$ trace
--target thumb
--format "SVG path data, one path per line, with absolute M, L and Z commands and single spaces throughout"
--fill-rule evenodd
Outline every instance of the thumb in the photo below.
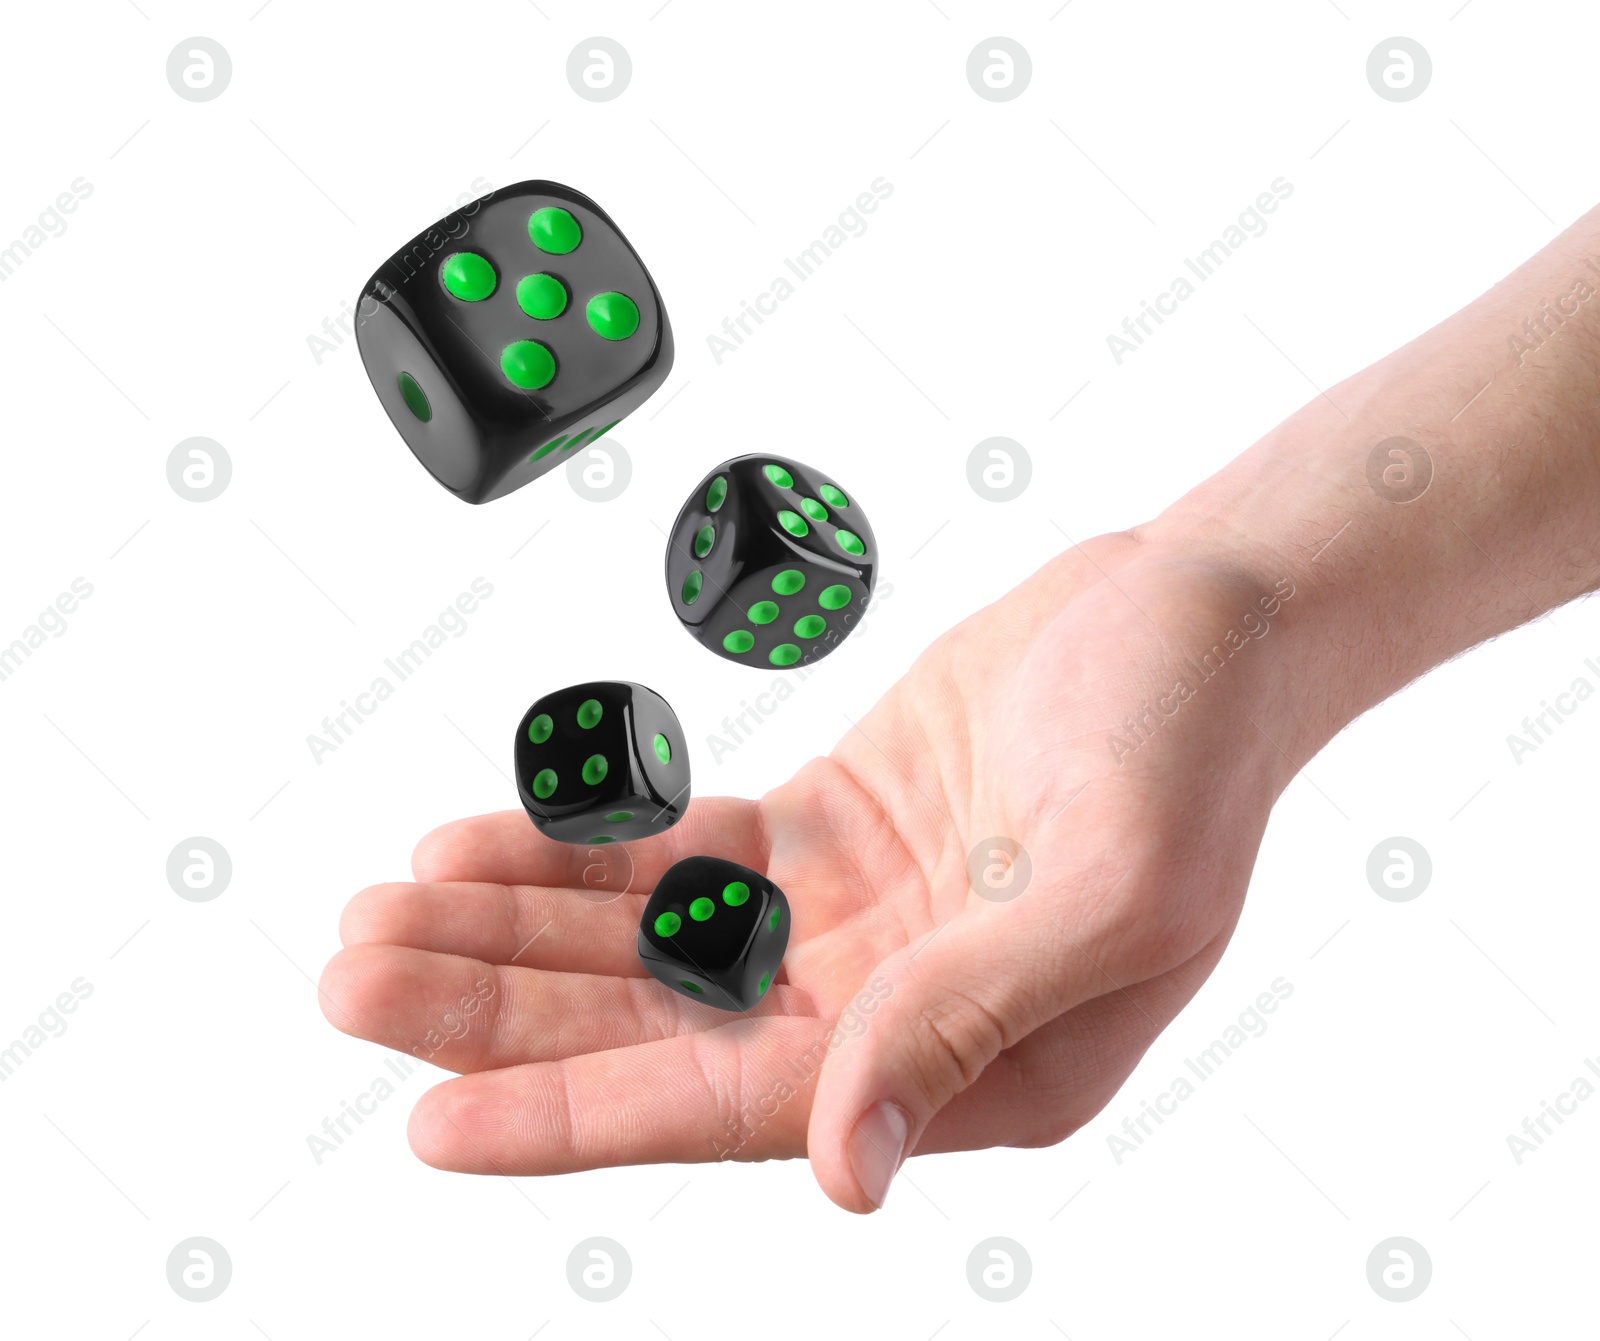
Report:
M 940 1109 L 974 1082 L 1004 1050 L 1066 1010 L 1121 983 L 1118 967 L 1109 966 L 1102 947 L 1120 940 L 1106 928 L 1065 928 L 1053 909 L 1058 901 L 1038 891 L 1010 903 L 972 902 L 953 919 L 884 961 L 839 1017 L 818 1082 L 808 1130 L 808 1152 L 816 1178 L 830 1199 L 845 1209 L 864 1214 L 882 1205 L 896 1171 Z

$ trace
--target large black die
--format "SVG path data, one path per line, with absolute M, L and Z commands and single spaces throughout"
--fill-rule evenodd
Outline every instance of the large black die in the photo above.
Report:
M 553 840 L 582 845 L 627 841 L 665 832 L 683 816 L 690 799 L 690 772 L 685 737 L 674 711 L 658 693 L 631 682 L 589 682 L 548 694 L 532 704 L 519 725 L 515 745 L 515 772 L 521 801 L 536 826 Z
M 787 458 L 760 453 L 727 460 L 704 478 L 681 510 L 670 533 L 666 559 L 667 588 L 678 618 L 704 646 L 733 662 L 762 668 L 807 665 L 829 654 L 857 624 L 869 600 L 875 578 L 877 552 L 872 529 L 857 499 L 828 475 Z
M 608 215 L 586 195 L 550 181 L 529 181 L 498 189 L 442 218 L 382 264 L 363 289 L 356 325 L 361 356 L 380 401 L 413 453 L 444 487 L 472 504 L 501 497 L 554 468 L 575 448 L 596 440 L 645 400 L 666 378 L 674 358 L 671 330 L 659 293 L 641 260 Z
M 671 988 L 695 1000 L 727 1010 L 746 1011 L 761 1002 L 778 971 L 789 939 L 790 909 L 784 893 L 766 877 L 733 861 L 700 855 L 676 862 L 659 879 L 642 915 L 637 950 L 647 972 Z

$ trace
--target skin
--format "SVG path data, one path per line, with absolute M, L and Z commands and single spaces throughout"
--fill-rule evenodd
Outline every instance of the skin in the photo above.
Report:
M 1595 211 L 1464 311 L 1316 399 L 1149 524 L 1075 545 L 1017 588 L 940 637 L 834 750 L 758 801 L 699 799 L 671 832 L 631 846 L 631 892 L 598 903 L 592 852 L 543 840 L 520 811 L 462 820 L 428 834 L 413 857 L 415 883 L 372 886 L 349 904 L 320 991 L 329 1020 L 350 1034 L 405 1051 L 425 1042 L 434 1062 L 461 1074 L 424 1094 L 411 1116 L 410 1143 L 423 1161 L 453 1171 L 531 1175 L 646 1162 L 809 1157 L 824 1192 L 848 1211 L 874 1210 L 907 1153 L 1058 1143 L 1098 1113 L 1213 968 L 1232 934 L 1272 804 L 1297 771 L 1345 724 L 1432 666 L 1600 584 L 1600 269 L 1600 211 Z M 645 892 L 673 860 L 711 852 L 767 872 L 789 896 L 795 917 L 783 973 L 758 1010 L 737 1018 L 672 993 L 643 974 L 633 948 Z M 1399 503 L 1369 483 L 1368 456 L 1396 435 L 1421 445 L 1432 470 L 1426 493 Z M 1021 846 L 1030 874 L 1021 895 L 999 899 L 973 890 L 967 855 L 995 835 Z M 1411 448 L 1393 466 L 1391 494 L 1419 475 L 1422 455 Z

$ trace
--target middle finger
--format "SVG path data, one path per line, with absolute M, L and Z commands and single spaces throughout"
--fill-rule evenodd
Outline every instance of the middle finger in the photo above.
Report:
M 785 985 L 775 985 L 757 1007 L 742 1017 L 691 1001 L 650 978 L 625 978 L 492 965 L 474 959 L 401 946 L 364 944 L 339 951 L 324 970 L 320 994 L 328 1020 L 344 1032 L 413 1055 L 450 1070 L 467 1073 L 599 1052 L 716 1029 L 735 1019 L 810 1013 L 805 994 Z

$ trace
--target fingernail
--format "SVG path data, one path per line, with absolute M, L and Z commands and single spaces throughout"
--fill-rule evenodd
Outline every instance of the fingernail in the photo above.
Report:
M 863 1192 L 876 1207 L 883 1206 L 891 1182 L 904 1156 L 909 1126 L 907 1115 L 897 1106 L 885 1100 L 868 1110 L 856 1123 L 848 1142 L 847 1152 L 854 1173 Z

